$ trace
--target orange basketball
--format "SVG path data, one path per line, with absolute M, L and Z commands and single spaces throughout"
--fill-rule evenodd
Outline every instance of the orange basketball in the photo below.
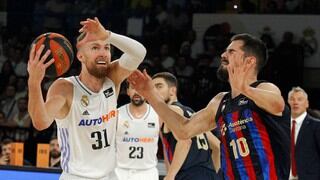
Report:
M 62 75 L 68 71 L 73 61 L 74 55 L 73 49 L 71 44 L 67 38 L 62 35 L 57 33 L 49 32 L 50 33 L 46 33 L 42 34 L 35 39 L 32 44 L 35 44 L 35 50 L 37 51 L 43 43 L 46 46 L 42 52 L 42 56 L 50 48 L 51 52 L 47 59 L 44 61 L 46 62 L 53 58 L 54 58 L 54 63 L 47 68 L 46 71 L 46 77 L 55 78 L 53 77 L 58 77 Z

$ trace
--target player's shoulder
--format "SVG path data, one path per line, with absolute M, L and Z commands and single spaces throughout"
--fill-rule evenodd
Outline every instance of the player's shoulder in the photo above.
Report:
M 270 90 L 275 90 L 280 91 L 278 87 L 274 84 L 270 82 L 266 81 L 263 81 L 256 86 L 256 87 L 261 89 Z
M 127 110 L 127 105 L 129 104 L 125 104 L 121 106 L 120 106 L 117 108 L 119 113 L 122 113 L 127 111 L 126 108 Z
M 219 93 L 212 98 L 210 102 L 216 102 L 220 103 L 223 98 L 229 93 L 231 92 L 221 92 Z
M 60 79 L 55 80 L 49 88 L 49 90 L 56 90 L 61 92 L 62 93 L 68 93 L 72 92 L 73 88 L 73 84 L 72 82 L 68 80 L 63 78 L 58 78 Z

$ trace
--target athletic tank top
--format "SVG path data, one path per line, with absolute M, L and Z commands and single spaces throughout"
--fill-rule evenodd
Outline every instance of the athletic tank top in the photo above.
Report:
M 147 169 L 151 168 L 156 167 L 157 163 L 158 137 L 159 139 L 159 117 L 153 109 L 148 103 L 147 106 L 147 111 L 144 116 L 139 119 L 133 117 L 129 110 L 129 104 L 126 104 L 118 109 L 119 112 L 116 139 L 117 149 L 117 166 L 121 168 L 132 169 Z
M 179 171 L 178 175 L 179 177 L 179 173 L 184 173 L 182 172 L 187 171 L 194 167 L 202 167 L 214 170 L 213 169 L 213 168 L 211 156 L 211 150 L 210 150 L 207 138 L 205 134 L 200 134 L 190 139 L 192 141 L 190 149 L 184 162 Z M 171 163 L 174 154 L 175 148 L 177 142 L 172 133 L 173 132 L 165 133 L 162 126 L 161 130 L 163 134 L 163 142 L 165 147 L 165 151 L 167 155 L 169 162 Z M 195 112 L 189 107 L 185 106 L 178 102 L 175 102 L 171 104 L 179 107 L 183 110 L 184 116 L 189 118 Z
M 74 175 L 89 178 L 100 178 L 107 175 L 114 170 L 116 157 L 115 150 L 115 139 L 117 115 L 117 100 L 115 86 L 111 80 L 107 78 L 106 79 L 101 90 L 97 94 L 88 89 L 80 80 L 78 76 L 73 76 L 65 79 L 73 84 L 73 98 L 69 113 L 64 119 L 56 119 L 59 145 L 61 150 L 61 166 L 64 172 Z
M 290 165 L 289 157 L 290 153 L 290 114 L 287 107 L 285 109 L 282 116 L 275 116 L 261 109 L 251 100 L 242 94 L 232 99 L 230 93 L 227 93 L 222 100 L 218 109 L 216 116 L 216 122 L 220 131 L 221 139 L 221 166 L 226 180 L 231 179 L 270 179 L 274 180 L 279 179 L 288 179 L 288 176 Z M 250 86 L 255 87 L 263 81 L 257 81 Z

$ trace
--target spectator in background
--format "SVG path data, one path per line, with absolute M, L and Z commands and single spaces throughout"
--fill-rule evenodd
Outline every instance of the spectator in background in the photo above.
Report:
M 293 41 L 295 37 L 293 33 L 288 31 L 283 34 L 282 40 L 279 45 L 276 49 L 274 53 L 275 69 L 273 70 L 278 72 L 278 83 L 276 84 L 279 84 L 280 88 L 283 92 L 288 92 L 292 86 L 302 84 L 303 71 L 304 63 L 303 51 L 301 47 Z
M 46 31 L 51 31 L 55 32 L 60 31 L 63 29 L 65 21 L 65 17 L 64 17 L 66 12 L 69 7 L 69 4 L 61 0 L 48 0 L 45 5 L 46 13 L 44 17 L 44 28 L 46 28 Z
M 11 61 L 8 60 L 3 63 L 2 68 L 0 74 L 0 94 L 2 94 L 5 89 L 6 86 L 9 80 L 10 75 L 15 74 L 14 71 Z
M 173 67 L 175 63 L 175 59 L 170 55 L 169 49 L 169 45 L 167 44 L 162 44 L 160 48 L 160 56 L 162 63 L 162 67 L 167 70 L 171 70 Z
M 320 180 L 320 120 L 315 118 L 311 116 L 307 113 L 307 108 L 309 107 L 308 96 L 306 92 L 302 88 L 298 87 L 293 87 L 288 96 L 288 102 L 291 108 L 291 163 L 290 180 L 298 179 L 307 180 Z
M 8 139 L 4 139 L 1 143 L 1 150 L 0 161 L 0 165 L 9 165 L 10 161 L 10 156 L 12 151 L 11 150 L 11 146 L 12 140 Z
M 57 137 L 55 135 L 50 141 L 50 158 L 49 167 L 54 168 L 61 168 L 60 159 L 61 155 L 61 151 L 59 146 Z
M 6 126 L 7 121 L 5 117 L 5 115 L 3 111 L 0 111 L 0 126 Z
M 26 85 L 27 79 L 23 77 L 17 77 L 16 84 L 15 83 L 16 87 L 16 92 L 15 99 L 17 99 L 17 100 L 22 97 L 26 97 L 27 95 L 27 83 Z
M 28 107 L 28 102 L 27 98 L 23 97 L 22 97 L 17 100 L 18 113 L 14 114 L 13 118 L 10 121 L 10 123 L 12 123 L 14 127 L 26 128 L 30 128 L 31 124 L 31 119 L 28 112 L 27 105 Z
M 10 85 L 9 84 L 6 88 L 5 93 L 2 99 L 1 98 L 0 106 L 1 104 L 1 109 L 5 114 L 5 115 L 8 120 L 12 119 L 14 115 L 18 113 L 18 108 L 16 104 L 15 95 L 16 90 L 14 86 Z
M 19 76 L 26 77 L 27 75 L 27 67 L 26 58 L 23 57 L 23 54 L 21 49 L 20 48 L 16 48 L 15 51 L 14 58 L 13 56 L 11 60 L 13 60 L 14 64 L 14 70 L 16 75 Z

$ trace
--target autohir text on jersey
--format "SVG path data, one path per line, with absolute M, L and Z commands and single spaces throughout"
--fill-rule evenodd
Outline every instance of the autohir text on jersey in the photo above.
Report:
M 78 125 L 79 126 L 94 126 L 102 124 L 103 122 L 107 123 L 110 119 L 115 118 L 117 116 L 118 112 L 117 110 L 113 110 L 109 112 L 108 113 L 103 115 L 98 118 L 90 119 L 81 119 Z

